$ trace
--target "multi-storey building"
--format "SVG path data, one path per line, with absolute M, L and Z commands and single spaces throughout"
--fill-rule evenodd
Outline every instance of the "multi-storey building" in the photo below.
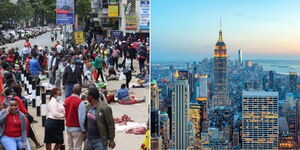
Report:
M 294 94 L 297 94 L 297 73 L 295 72 L 289 72 L 289 82 L 290 92 Z
M 189 94 L 189 87 L 187 78 L 183 74 L 181 75 L 177 75 L 177 79 L 174 84 L 174 91 L 172 99 L 172 143 L 171 148 L 174 149 L 184 149 L 188 148 L 189 144 L 188 134 L 187 134 L 189 118 L 189 113 L 188 115 L 190 97 Z
M 214 53 L 214 89 L 213 93 L 212 106 L 230 106 L 231 104 L 231 102 L 228 96 L 228 88 L 227 65 L 227 53 L 226 46 L 222 38 L 222 31 L 220 28 L 219 34 L 219 38 L 215 46 Z
M 279 135 L 278 112 L 278 92 L 269 92 L 261 91 L 251 92 L 243 91 L 243 102 L 242 106 L 243 106 L 242 112 L 243 116 L 242 125 L 242 145 L 243 149 L 278 149 L 279 143 L 279 138 L 278 140 Z

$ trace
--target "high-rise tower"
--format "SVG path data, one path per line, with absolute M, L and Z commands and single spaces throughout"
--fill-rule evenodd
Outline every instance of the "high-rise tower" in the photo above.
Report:
M 219 38 L 215 46 L 214 53 L 214 88 L 213 95 L 212 106 L 229 106 L 232 104 L 231 103 L 228 97 L 227 86 L 228 79 L 227 78 L 227 53 L 226 46 L 222 38 L 222 29 L 220 28 L 219 34 Z
M 243 96 L 242 109 L 242 149 L 251 149 L 255 150 L 262 149 L 266 150 L 273 149 L 278 149 L 279 137 L 278 109 L 278 92 L 274 92 L 256 91 L 250 92 L 244 91 L 242 95 Z
M 242 55 L 242 50 L 238 50 L 238 62 L 239 64 L 243 64 Z
M 171 149 L 185 149 L 189 146 L 188 142 L 189 142 L 188 136 L 188 132 L 189 112 L 189 100 L 190 102 L 189 87 L 187 77 L 184 75 L 178 75 L 178 77 L 175 82 L 174 85 L 174 92 L 172 98 L 172 144 Z M 183 73 L 185 72 L 180 72 Z

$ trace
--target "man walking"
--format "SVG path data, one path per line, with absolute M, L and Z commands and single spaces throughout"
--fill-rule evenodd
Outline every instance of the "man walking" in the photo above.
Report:
M 42 72 L 42 69 L 39 63 L 36 58 L 37 56 L 36 54 L 32 54 L 32 58 L 29 62 L 29 65 L 31 76 L 32 74 L 33 80 L 34 78 L 36 82 L 38 78 L 40 73 Z
M 98 89 L 95 87 L 91 87 L 88 91 L 88 96 L 87 98 L 90 104 L 87 107 L 86 114 L 87 114 L 85 123 L 87 131 L 87 149 L 90 150 L 90 149 L 97 150 L 107 150 L 107 147 L 113 149 L 116 145 L 114 141 L 115 135 L 115 124 L 113 118 L 112 111 L 108 104 L 107 104 L 102 100 L 104 100 L 103 95 L 100 95 Z
M 72 94 L 71 93 L 72 89 L 75 84 L 79 84 L 82 85 L 81 72 L 80 68 L 76 65 L 76 59 L 74 58 L 71 59 L 71 64 L 65 68 L 65 70 L 63 76 L 63 85 L 65 89 L 65 96 L 68 97 Z
M 66 129 L 67 133 L 69 150 L 81 150 L 82 146 L 82 144 L 85 139 L 86 130 L 84 126 L 85 116 L 85 105 L 83 100 L 79 97 L 81 93 L 81 87 L 79 84 L 75 84 L 73 88 L 73 94 L 67 98 L 64 101 L 66 121 Z

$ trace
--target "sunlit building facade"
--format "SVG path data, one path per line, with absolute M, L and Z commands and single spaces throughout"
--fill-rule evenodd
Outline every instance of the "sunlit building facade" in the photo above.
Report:
M 195 131 L 194 134 L 195 132 L 194 139 L 194 148 L 196 149 L 200 149 L 201 130 L 201 118 L 200 114 L 201 108 L 200 104 L 196 103 L 192 103 L 190 104 L 189 115 L 189 121 L 193 123 L 194 131 Z
M 242 114 L 243 112 L 242 127 L 242 149 L 278 149 L 279 143 L 279 134 L 278 111 L 278 92 L 267 92 L 263 91 L 251 92 L 243 91 Z

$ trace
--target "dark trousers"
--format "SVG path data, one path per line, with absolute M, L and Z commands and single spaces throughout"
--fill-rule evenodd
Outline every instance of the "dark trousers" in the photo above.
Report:
M 98 79 L 100 75 L 102 80 L 104 83 L 103 71 L 102 73 L 102 68 L 96 68 L 98 73 L 96 80 L 98 80 Z
M 116 65 L 116 69 L 118 69 L 118 57 L 113 58 L 115 57 L 111 58 L 114 60 L 112 60 L 113 62 L 113 66 Z
M 126 86 L 129 90 L 129 84 L 132 78 L 132 74 L 130 70 L 129 72 L 125 74 L 126 78 Z
M 131 70 L 134 71 L 133 62 L 134 58 L 130 58 L 131 60 Z
M 141 73 L 144 69 L 144 67 L 145 59 L 139 59 L 139 65 L 140 71 Z

